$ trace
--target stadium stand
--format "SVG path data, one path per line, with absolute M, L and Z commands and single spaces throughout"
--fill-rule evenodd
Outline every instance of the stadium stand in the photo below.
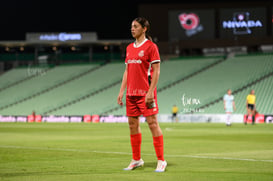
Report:
M 233 112 L 236 113 L 246 113 L 246 98 L 249 93 L 251 89 L 255 90 L 256 98 L 256 107 L 258 112 L 265 114 L 272 114 L 273 102 L 273 93 L 272 95 L 273 86 L 272 81 L 273 83 L 273 73 L 270 74 L 270 75 L 258 82 L 243 89 L 242 91 L 233 93 L 235 101 L 236 109 L 237 110 Z M 221 97 L 220 101 L 218 101 L 214 104 L 212 104 L 206 108 L 206 113 L 224 113 L 223 106 L 223 102 Z
M 20 105 L 28 100 L 36 102 L 36 96 L 40 96 L 46 92 L 50 91 L 79 77 L 95 69 L 99 65 L 95 64 L 88 65 L 60 66 L 53 68 L 49 71 L 34 77 L 34 78 L 28 80 L 23 83 L 17 85 L 0 92 L 1 104 L 0 108 L 1 112 L 5 113 L 6 111 L 3 112 L 3 110 L 8 108 L 12 111 L 7 113 L 11 114 L 14 110 L 16 114 L 16 108 L 21 103 Z M 21 71 L 30 72 L 28 67 L 24 69 L 18 69 Z M 24 114 L 24 111 L 19 109 L 19 113 L 18 111 L 17 114 Z M 43 104 L 51 104 L 45 101 Z M 34 105 L 30 107 L 35 107 Z M 31 71 L 35 71 L 35 69 Z M 18 105 L 16 107 L 14 105 Z M 27 108 L 29 107 L 25 107 L 25 109 Z
M 117 105 L 116 101 L 118 92 L 119 92 L 120 86 L 121 81 L 118 81 L 118 83 L 110 88 L 106 89 L 102 91 L 98 94 L 91 96 L 76 103 L 58 110 L 50 112 L 50 114 L 57 115 L 67 115 L 68 113 L 71 115 L 76 115 L 95 114 L 102 115 L 104 111 Z M 121 110 L 124 116 L 125 112 L 126 111 L 122 110 Z
M 194 57 L 196 58 L 185 59 L 179 58 L 181 59 L 173 59 L 170 61 L 166 61 L 161 63 L 160 77 L 157 89 L 158 89 L 158 92 L 165 91 L 163 90 L 168 89 L 173 86 L 184 80 L 189 78 L 203 71 L 204 71 L 213 66 L 224 60 L 223 57 L 200 57 L 198 58 Z M 120 107 L 119 106 L 115 106 L 110 109 L 106 109 L 106 111 L 102 113 L 105 114 L 124 115 L 125 113 L 124 109 L 120 109 Z
M 78 103 L 72 105 L 64 110 L 56 111 L 52 113 L 54 114 L 61 115 L 65 114 L 67 109 L 70 110 L 66 112 L 69 112 L 75 114 L 79 113 L 86 114 L 94 113 L 97 114 L 108 114 L 107 110 L 117 109 L 118 112 L 110 112 L 113 114 L 124 115 L 125 113 L 124 109 L 118 109 L 120 107 L 116 103 L 116 99 L 120 86 L 120 80 L 113 87 L 106 91 L 95 96 L 89 98 Z M 161 66 L 164 67 L 160 70 L 162 75 L 159 84 L 159 89 L 171 84 L 184 77 L 203 68 L 215 63 L 220 57 L 215 57 L 213 58 L 197 58 L 189 60 L 190 59 L 179 60 L 175 60 L 163 62 Z M 122 65 L 123 69 L 119 72 L 117 72 L 118 75 L 122 75 L 124 68 Z
M 200 74 L 178 84 L 171 88 L 159 93 L 159 103 L 161 106 L 161 113 L 170 113 L 171 107 L 174 104 L 193 109 L 197 114 L 200 110 L 201 113 L 207 113 L 207 109 L 199 110 L 195 111 L 195 109 L 201 107 L 201 106 L 211 102 L 219 97 L 223 96 L 228 88 L 235 90 L 250 82 L 271 72 L 273 65 L 273 58 L 271 54 L 267 55 L 253 55 L 237 56 L 229 59 Z M 200 104 L 196 105 L 191 101 L 194 99 L 199 100 Z M 188 105 L 183 105 L 182 99 L 184 94 L 184 103 L 188 101 Z M 192 113 L 192 110 L 185 110 L 184 113 Z M 220 112 L 216 110 L 212 113 L 223 113 L 223 111 Z M 244 89 L 249 89 L 248 87 L 244 87 Z M 238 113 L 244 113 L 243 111 Z M 220 106 L 223 108 L 223 105 Z
M 87 66 L 82 65 L 82 69 L 84 67 L 88 70 L 92 66 L 94 71 L 90 71 L 82 76 L 78 77 L 76 75 L 82 74 L 82 70 L 76 70 L 77 66 L 65 66 L 68 70 L 67 69 L 66 79 L 60 80 L 56 83 L 63 85 L 61 86 L 55 86 L 55 88 L 43 93 L 38 95 L 33 98 L 27 100 L 20 103 L 1 110 L 2 114 L 26 114 L 30 112 L 35 109 L 36 113 L 40 114 L 52 109 L 56 107 L 60 107 L 63 105 L 91 92 L 94 92 L 108 85 L 117 80 L 120 80 L 122 75 L 120 74 L 121 70 L 120 66 L 124 70 L 124 66 L 121 66 L 117 63 L 118 64 L 110 64 L 94 68 L 93 65 Z M 44 84 L 40 81 L 42 80 L 46 82 L 50 81 L 50 77 L 53 78 L 63 74 L 60 72 L 53 76 L 51 72 L 46 79 L 46 77 L 41 77 L 35 81 L 37 81 L 35 85 Z M 29 89 L 29 83 L 24 87 L 21 88 L 24 90 Z M 67 79 L 69 75 L 72 81 L 68 81 Z M 71 74 L 76 76 L 77 78 L 76 80 Z M 33 95 L 34 94 L 30 94 L 26 96 Z M 68 111 L 67 114 L 71 114 Z M 67 82 L 65 84 L 62 82 Z M 100 79 L 97 78 L 100 77 Z
M 6 72 L 0 76 L 0 91 L 2 91 L 8 88 L 18 84 L 35 77 L 35 76 L 39 76 L 37 75 L 44 73 L 49 70 L 50 67 L 48 66 L 43 66 L 35 67 L 30 65 L 26 69 L 25 67 L 21 68 L 15 68 L 11 70 Z
M 193 58 L 183 59 L 179 59 L 175 58 L 170 61 L 165 61 L 161 63 L 160 80 L 159 78 L 158 87 L 156 88 L 161 89 L 165 87 L 169 87 L 171 83 L 174 83 L 183 78 L 190 75 L 194 72 L 197 72 L 202 70 L 206 67 L 208 67 L 214 65 L 217 61 L 218 60 L 223 60 L 223 57 L 202 57 L 195 58 L 197 57 L 191 57 Z
M 236 113 L 245 113 L 245 98 L 251 88 L 256 89 L 258 111 L 262 113 L 272 113 L 272 76 L 273 58 L 272 54 L 258 54 L 254 55 L 241 55 L 224 59 L 224 57 L 216 57 L 182 58 L 165 61 L 161 63 L 161 73 L 158 88 L 158 101 L 161 114 L 170 114 L 172 105 L 175 104 L 179 106 L 182 113 L 192 113 L 183 110 L 184 107 L 196 109 L 202 107 L 204 113 L 224 113 L 223 108 L 222 98 L 228 88 L 232 89 L 234 93 L 236 101 L 237 109 Z M 1 101 L 0 110 L 0 115 L 26 115 L 35 110 L 37 114 L 52 115 L 68 115 L 101 114 L 125 115 L 125 107 L 120 108 L 116 103 L 116 100 L 120 86 L 122 75 L 125 67 L 123 62 L 111 63 L 100 66 L 97 64 L 73 65 L 67 66 L 57 66 L 51 69 L 43 75 L 38 76 L 19 84 L 8 88 L 0 92 L 0 97 Z M 8 73 L 0 76 L 1 84 L 6 85 L 10 84 L 2 80 L 13 80 L 13 74 L 23 74 L 28 69 L 14 69 L 15 73 L 11 72 L 10 77 Z M 193 99 L 201 102 L 195 105 Z

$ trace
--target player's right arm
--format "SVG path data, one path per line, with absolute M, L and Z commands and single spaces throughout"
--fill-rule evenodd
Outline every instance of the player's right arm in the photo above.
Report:
M 127 65 L 126 63 L 126 67 L 124 72 L 122 81 L 119 93 L 117 100 L 117 103 L 122 106 L 123 104 L 122 100 L 124 92 L 125 88 L 126 90 L 127 82 Z

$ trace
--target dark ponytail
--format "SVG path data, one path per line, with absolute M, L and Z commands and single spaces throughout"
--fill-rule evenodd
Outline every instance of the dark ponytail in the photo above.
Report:
M 151 36 L 150 33 L 150 24 L 148 20 L 146 18 L 142 17 L 138 17 L 133 20 L 136 21 L 144 28 L 145 26 L 147 29 L 145 34 L 147 39 L 151 41 L 153 41 Z
M 152 37 L 151 37 L 148 32 L 148 35 L 146 31 L 146 37 L 148 40 L 153 41 Z

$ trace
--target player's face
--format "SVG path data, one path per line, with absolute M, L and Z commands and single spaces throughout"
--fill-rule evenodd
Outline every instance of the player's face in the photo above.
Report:
M 133 21 L 131 25 L 131 32 L 132 36 L 136 39 L 138 38 L 145 33 L 146 29 L 147 28 L 143 28 L 137 21 Z
M 227 93 L 229 94 L 227 95 L 229 95 L 233 94 L 232 93 L 231 89 L 230 91 L 229 89 Z

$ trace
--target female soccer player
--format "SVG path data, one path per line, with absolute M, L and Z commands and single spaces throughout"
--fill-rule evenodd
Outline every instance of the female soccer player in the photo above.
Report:
M 234 110 L 236 110 L 235 104 L 234 97 L 232 94 L 232 93 L 231 89 L 229 89 L 227 90 L 227 94 L 225 94 L 223 98 L 224 106 L 225 111 L 227 116 L 226 121 L 226 126 L 231 126 L 231 115 Z
M 135 41 L 127 46 L 125 62 L 126 66 L 121 85 L 120 91 L 117 99 L 118 105 L 123 105 L 122 99 L 124 91 L 127 86 L 126 99 L 126 111 L 128 118 L 130 133 L 130 138 L 132 150 L 132 160 L 129 165 L 129 166 L 123 170 L 131 170 L 144 165 L 144 161 L 141 158 L 141 143 L 142 137 L 139 122 L 139 118 L 142 114 L 146 119 L 153 137 L 153 143 L 158 161 L 157 165 L 156 172 L 164 172 L 167 165 L 167 163 L 164 159 L 163 146 L 163 135 L 157 119 L 158 107 L 157 101 L 156 86 L 159 78 L 160 70 L 160 58 L 158 48 L 152 41 L 151 37 L 147 35 L 150 28 L 149 22 L 144 17 L 138 17 L 132 21 L 131 28 L 131 33 Z

